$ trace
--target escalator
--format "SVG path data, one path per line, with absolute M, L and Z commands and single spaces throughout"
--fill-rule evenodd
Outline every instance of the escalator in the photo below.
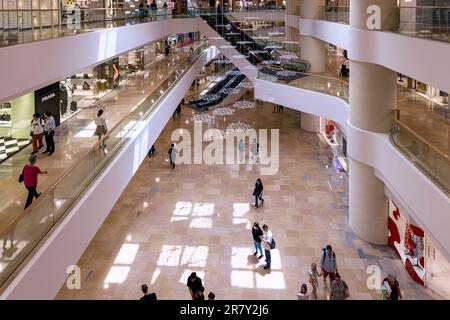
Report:
M 225 14 L 206 14 L 200 16 L 212 28 L 235 48 L 242 56 L 254 66 L 260 66 L 259 72 L 264 73 L 268 72 L 266 76 L 275 77 L 279 80 L 293 80 L 302 76 L 297 72 L 305 72 L 309 71 L 311 66 L 307 61 L 299 59 L 286 59 L 276 50 L 282 48 L 267 41 L 253 32 L 251 28 L 245 28 L 244 22 L 235 20 L 232 16 Z M 274 67 L 278 71 L 274 73 L 272 68 L 266 68 L 265 66 Z
M 226 72 L 225 75 L 220 77 L 214 82 L 212 87 L 205 93 L 201 95 L 197 98 L 190 102 L 188 106 L 192 108 L 197 111 L 207 111 L 209 107 L 216 105 L 223 101 L 230 94 L 234 93 L 233 89 L 237 88 L 238 85 L 245 79 L 245 75 L 243 75 L 236 67 L 231 70 Z

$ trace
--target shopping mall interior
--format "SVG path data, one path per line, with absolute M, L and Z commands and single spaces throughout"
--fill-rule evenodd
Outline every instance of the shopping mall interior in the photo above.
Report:
M 109 0 L 0 0 L 0 299 L 111 300 L 139 300 L 145 294 L 144 285 L 161 300 L 204 300 L 213 292 L 216 300 L 450 300 L 450 115 L 448 96 L 450 89 L 450 0 L 177 0 L 173 1 Z

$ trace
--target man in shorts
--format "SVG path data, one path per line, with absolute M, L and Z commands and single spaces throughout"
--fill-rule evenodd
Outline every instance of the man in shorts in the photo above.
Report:
M 334 278 L 334 276 L 337 271 L 337 267 L 336 256 L 333 250 L 332 249 L 331 245 L 327 245 L 322 251 L 320 260 L 320 264 L 323 275 L 324 285 L 325 288 L 326 286 L 326 280 L 327 276 L 329 276 L 330 282 L 330 288 Z

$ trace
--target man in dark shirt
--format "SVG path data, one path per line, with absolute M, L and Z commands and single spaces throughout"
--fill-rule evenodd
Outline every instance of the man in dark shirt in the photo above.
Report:
M 202 280 L 198 277 L 197 276 L 195 272 L 192 272 L 190 276 L 188 277 L 187 284 L 188 287 L 192 298 L 194 300 L 198 291 L 203 287 L 202 282 Z
M 144 294 L 144 296 L 139 299 L 142 301 L 152 301 L 157 300 L 156 294 L 154 293 L 149 293 L 148 290 L 148 286 L 145 284 L 144 283 L 141 287 L 142 291 Z

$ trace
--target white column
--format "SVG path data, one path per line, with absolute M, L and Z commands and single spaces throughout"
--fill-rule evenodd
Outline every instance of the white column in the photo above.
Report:
M 324 42 L 316 38 L 307 36 L 301 36 L 300 39 L 300 45 L 301 55 L 302 59 L 309 61 L 311 64 L 311 72 L 315 72 L 320 73 L 325 71 L 325 49 Z M 325 0 L 300 0 L 300 17 L 303 19 L 316 19 L 319 17 L 321 9 L 320 7 L 325 5 Z M 299 34 L 301 35 L 301 29 Z
M 314 115 L 303 112 L 301 112 L 301 129 L 302 129 L 309 132 L 318 132 L 319 130 L 319 117 Z
M 359 237 L 373 244 L 386 245 L 388 240 L 388 201 L 384 192 L 384 183 L 375 177 L 373 168 L 355 160 L 350 157 L 349 166 L 350 170 L 349 189 L 349 206 L 350 210 L 349 219 L 349 224 L 354 233 Z
M 397 105 L 397 93 L 396 72 L 378 65 L 350 60 L 350 123 L 356 127 L 368 131 L 385 133 L 389 132 L 391 123 L 390 117 L 393 110 Z M 375 244 L 387 245 L 388 235 L 388 216 L 387 197 L 385 196 L 384 183 L 375 176 L 374 169 L 353 159 L 350 154 L 349 169 L 350 173 L 349 190 L 350 194 L 349 223 L 354 233 L 362 239 Z M 381 30 L 385 31 L 392 30 L 396 24 L 395 13 L 396 0 L 352 0 L 350 4 L 350 25 L 351 29 L 368 30 L 368 20 L 370 16 L 367 12 L 369 5 L 376 5 L 380 10 Z
M 289 51 L 294 51 L 292 52 L 298 51 L 298 49 L 300 41 L 300 36 L 298 28 L 300 26 L 297 26 L 297 28 L 290 26 L 288 26 L 288 17 L 291 16 L 299 16 L 300 0 L 287 0 L 286 5 L 286 18 L 285 22 L 286 34 L 286 38 L 288 41 L 297 42 L 294 44 L 290 44 L 287 46 Z

